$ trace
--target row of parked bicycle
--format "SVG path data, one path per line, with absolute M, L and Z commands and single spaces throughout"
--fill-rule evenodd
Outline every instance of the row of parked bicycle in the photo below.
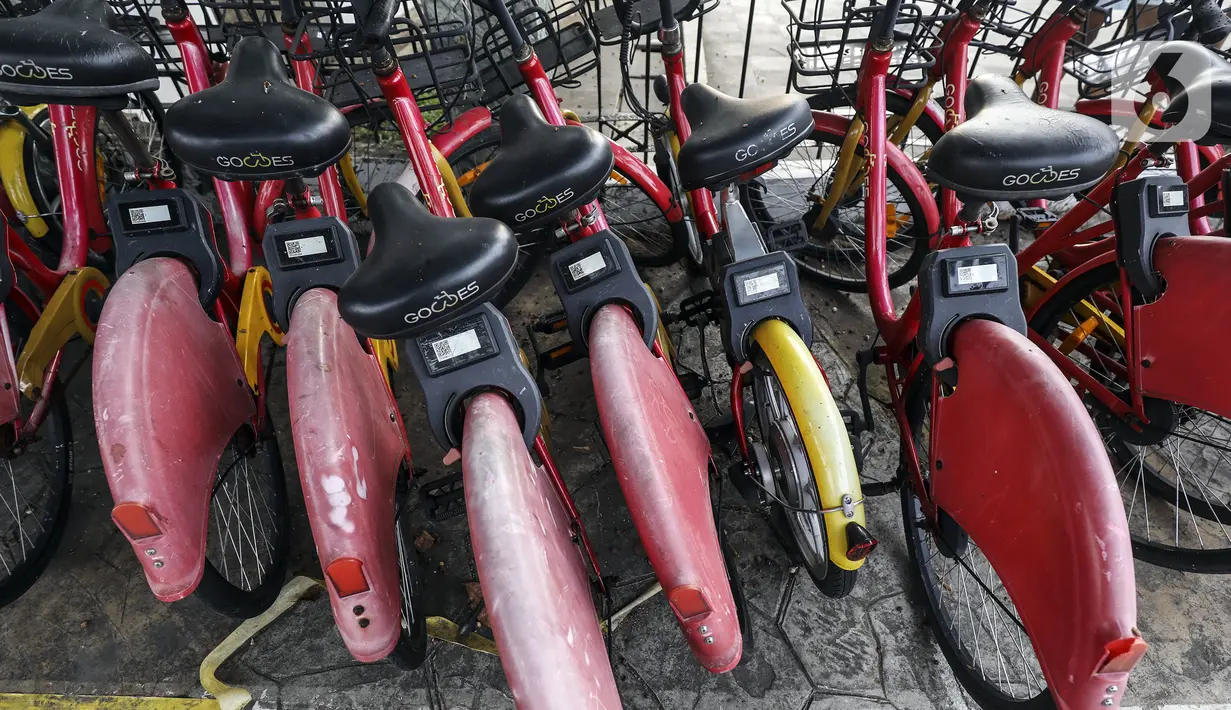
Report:
M 68 515 L 73 459 L 64 385 L 86 361 L 64 362 L 73 337 L 92 343 L 94 421 L 117 526 L 130 542 L 155 596 L 170 603 L 195 593 L 223 613 L 249 618 L 270 607 L 287 574 L 288 496 L 266 400 L 275 347 L 284 348 L 294 455 L 337 627 L 354 658 L 417 667 L 427 651 L 417 554 L 409 536 L 410 448 L 389 375 L 407 367 L 423 391 L 427 421 L 448 462 L 460 461 L 475 563 L 498 648 L 518 707 L 620 707 L 600 617 L 610 613 L 603 575 L 546 437 L 539 381 L 500 310 L 543 258 L 562 306 L 531 329 L 568 342 L 534 354 L 537 372 L 588 358 L 605 443 L 643 546 L 688 645 L 705 668 L 721 674 L 738 665 L 749 626 L 733 556 L 716 520 L 713 435 L 726 436 L 738 458 L 728 472 L 827 596 L 846 597 L 878 540 L 865 526 L 866 495 L 898 493 L 910 558 L 934 635 L 958 680 L 981 707 L 1117 707 L 1146 644 L 1137 630 L 1133 557 L 1187 571 L 1231 573 L 1230 388 L 1216 356 L 1231 302 L 1224 291 L 1231 253 L 1222 225 L 1231 69 L 1217 49 L 1231 23 L 1213 0 L 1167 4 L 1133 40 L 1158 37 L 1142 69 L 1150 94 L 1130 105 L 1097 95 L 1060 112 L 1058 87 L 1088 37 L 1094 2 L 1059 5 L 1027 33 L 988 35 L 1011 6 L 1000 0 L 843 6 L 841 14 L 791 4 L 792 77 L 830 76 L 826 90 L 749 101 L 686 80 L 681 24 L 700 10 L 666 0 L 617 5 L 625 95 L 653 132 L 654 168 L 563 109 L 522 14 L 499 1 L 481 5 L 503 33 L 522 85 L 499 109 L 497 151 L 487 105 L 427 119 L 411 71 L 422 56 L 400 50 L 421 31 L 425 9 L 389 0 L 278 6 L 280 26 L 238 38 L 224 57 L 208 49 L 200 7 L 162 0 L 158 10 L 189 91 L 162 114 L 155 56 L 118 31 L 103 0 L 56 0 L 35 14 L 0 20 L 0 96 L 10 105 L 0 135 L 0 208 L 5 213 L 0 407 L 7 477 L 0 488 L 0 604 L 19 597 L 47 565 Z M 879 336 L 859 357 L 862 413 L 840 410 L 817 359 L 800 277 L 869 296 Z M 691 403 L 698 384 L 675 363 L 668 325 L 717 326 L 730 368 L 730 427 L 706 430 Z M 860 472 L 859 431 L 874 424 L 866 370 L 881 366 L 901 444 L 896 471 Z M 684 260 L 711 288 L 665 314 L 637 267 Z M 396 126 L 404 169 L 370 190 L 355 159 L 380 124 Z M 645 108 L 631 89 L 630 49 L 651 34 L 663 66 L 654 88 L 666 110 Z M 1013 76 L 968 77 L 972 42 L 987 47 L 997 35 L 1017 58 Z M 1009 247 L 980 236 L 996 233 L 1001 203 L 1014 205 Z M 321 94 L 339 70 L 365 89 L 328 100 Z M 181 186 L 188 173 L 211 178 L 201 193 Z M 918 278 L 918 289 L 896 302 L 891 290 Z M 1061 217 L 1046 201 L 1079 196 Z M 1123 137 L 1110 127 L 1117 119 L 1137 119 Z M 637 212 L 623 198 L 634 190 L 646 203 Z

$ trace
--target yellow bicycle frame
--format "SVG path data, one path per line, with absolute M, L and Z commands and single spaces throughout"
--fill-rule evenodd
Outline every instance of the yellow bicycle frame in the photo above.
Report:
M 846 526 L 851 522 L 865 525 L 864 499 L 848 433 L 842 416 L 814 357 L 795 331 L 783 321 L 770 318 L 753 328 L 752 339 L 766 356 L 782 388 L 799 429 L 820 497 L 821 508 L 830 512 L 823 514 L 829 558 L 840 569 L 855 570 L 864 565 L 864 560 L 852 561 L 847 556 Z M 854 517 L 847 518 L 841 509 L 846 495 L 853 501 Z
M 37 216 L 40 212 L 34 200 L 27 180 L 24 159 L 24 144 L 27 139 L 27 130 L 18 121 L 11 120 L 0 123 L 0 182 L 10 202 L 16 211 L 25 216 L 24 225 L 32 236 L 40 238 L 48 234 L 49 228 L 45 220 Z M 40 105 L 20 108 L 31 119 L 47 107 Z

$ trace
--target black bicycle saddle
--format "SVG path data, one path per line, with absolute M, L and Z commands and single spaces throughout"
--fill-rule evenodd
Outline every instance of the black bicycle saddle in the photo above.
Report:
M 1042 107 L 1032 102 L 1011 77 L 983 75 L 970 82 L 965 102 L 968 120 L 943 135 L 936 143 L 927 164 L 927 173 L 936 182 L 957 192 L 962 199 L 997 200 L 1046 199 L 1063 197 L 1097 184 L 1113 163 L 1119 151 L 1119 141 L 1110 127 L 1091 117 Z
M 1163 44 L 1155 51 L 1150 73 L 1158 78 L 1167 87 L 1170 101 L 1161 118 L 1167 124 L 1183 124 L 1166 132 L 1166 141 L 1188 139 L 1202 145 L 1218 145 L 1231 142 L 1231 65 L 1221 55 L 1198 43 L 1185 41 L 1171 41 Z
M 159 83 L 155 62 L 136 41 L 110 29 L 111 13 L 105 0 L 56 0 L 35 15 L 0 20 L 0 94 L 12 103 L 20 105 L 54 104 L 93 105 L 117 110 L 127 105 L 127 93 L 158 89 Z
M 432 215 L 407 188 L 392 181 L 377 186 L 370 194 L 368 204 L 376 240 L 374 250 L 339 290 L 338 305 L 342 318 L 359 334 L 376 339 L 414 337 L 491 298 L 510 276 L 517 260 L 518 244 L 513 232 L 501 222 L 485 218 L 443 218 Z
M 216 86 L 180 99 L 166 113 L 164 124 L 167 143 L 183 162 L 204 173 L 227 180 L 258 180 L 316 176 L 342 158 L 350 147 L 350 128 L 344 115 L 325 99 L 302 90 L 288 80 L 286 67 L 277 46 L 267 39 L 253 36 L 242 39 L 234 49 L 225 79 Z
M 677 160 L 682 187 L 687 190 L 717 187 L 733 181 L 741 175 L 782 158 L 812 133 L 812 113 L 805 98 L 795 95 L 785 95 L 754 99 L 740 99 L 731 97 L 703 84 L 692 84 L 685 88 L 681 96 L 682 111 L 694 130 L 680 150 Z
M 591 129 L 579 126 L 554 126 L 545 121 L 531 97 L 519 94 L 509 98 L 500 111 L 501 148 L 473 184 L 469 200 L 471 213 L 500 220 L 517 231 L 526 231 L 557 222 L 574 210 L 594 200 L 605 183 L 614 165 L 614 155 L 606 137 Z

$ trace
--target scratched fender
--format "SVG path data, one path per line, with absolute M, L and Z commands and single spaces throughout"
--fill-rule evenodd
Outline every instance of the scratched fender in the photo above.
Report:
M 202 577 L 211 488 L 219 459 L 234 432 L 255 413 L 255 404 L 247 387 L 234 345 L 225 326 L 212 320 L 199 305 L 196 280 L 186 264 L 172 258 L 153 258 L 136 264 L 119 279 L 108 296 L 98 324 L 93 362 L 93 392 L 95 421 L 104 470 L 115 504 L 138 504 L 148 512 L 160 531 L 156 536 L 131 541 L 154 595 L 166 603 L 191 595 Z
M 958 385 L 951 396 L 939 399 L 933 415 L 933 500 L 970 535 L 1000 576 L 1032 641 L 1044 675 L 1062 710 L 1101 707 L 1109 696 L 1117 708 L 1130 670 L 1146 646 L 1136 634 L 1135 582 L 1128 527 L 1115 478 L 1098 432 L 1073 387 L 1041 350 L 1013 330 L 992 321 L 976 320 L 958 327 L 954 340 L 954 356 L 958 369 Z
M 709 443 L 697 417 L 669 366 L 647 350 L 638 325 L 623 306 L 609 305 L 599 309 L 590 326 L 590 362 L 600 422 L 621 488 L 647 555 L 695 656 L 712 672 L 726 672 L 737 666 L 742 654 L 741 632 L 714 522 L 708 482 Z
M 1139 359 L 1150 364 L 1140 369 L 1142 389 L 1149 396 L 1199 407 L 1223 416 L 1231 416 L 1231 384 L 1220 359 L 1207 354 L 1221 352 L 1219 343 L 1231 344 L 1231 333 L 1225 325 L 1231 321 L 1231 292 L 1226 269 L 1231 268 L 1231 243 L 1224 238 L 1186 236 L 1161 239 L 1154 249 L 1154 265 L 1165 281 L 1167 287 L 1159 300 L 1136 308 L 1135 329 Z
M 569 521 L 547 473 L 532 462 L 512 407 L 503 395 L 489 392 L 475 396 L 467 405 L 463 431 L 462 460 L 465 497 L 475 562 L 505 674 L 519 710 L 591 710 L 618 709 L 621 705 L 592 599 L 589 579 L 579 547 L 572 542 Z
M 410 455 L 400 418 L 376 359 L 362 347 L 353 330 L 338 315 L 336 293 L 325 289 L 311 289 L 296 302 L 286 339 L 286 366 L 292 437 L 309 520 L 321 566 L 325 569 L 338 558 L 359 559 L 369 590 L 342 597 L 332 583 L 326 582 L 337 626 L 350 652 L 358 661 L 373 662 L 389 654 L 396 645 L 400 630 L 400 580 L 394 526 L 396 473 Z M 352 612 L 355 606 L 363 606 L 367 627 L 360 627 L 360 616 Z

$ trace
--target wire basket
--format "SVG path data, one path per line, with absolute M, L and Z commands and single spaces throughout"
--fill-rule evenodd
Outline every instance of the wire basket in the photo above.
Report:
M 969 72 L 972 77 L 977 73 L 981 60 L 988 55 L 999 55 L 1014 59 L 1014 68 L 1021 62 L 1023 48 L 1054 14 L 1069 11 L 1072 6 L 1071 0 L 1044 0 L 1030 9 L 1023 9 L 1011 0 L 1001 0 L 991 4 L 982 22 L 982 27 L 970 44 L 973 50 L 969 64 Z
M 855 85 L 859 68 L 881 5 L 875 4 L 856 7 L 855 0 L 845 0 L 839 5 L 832 0 L 781 0 L 790 16 L 788 28 L 792 64 L 787 83 L 794 90 L 804 93 L 820 93 L 839 88 L 848 92 Z M 950 5 L 934 0 L 923 0 L 901 5 L 895 28 L 895 37 L 890 70 L 889 86 L 895 89 L 914 90 L 926 84 L 928 72 L 937 59 L 929 49 L 939 44 L 938 32 L 946 20 L 954 16 L 955 11 Z
M 589 9 L 584 0 L 559 0 L 546 6 L 532 0 L 515 0 L 508 4 L 511 15 L 525 38 L 532 44 L 539 61 L 555 86 L 574 88 L 580 86 L 579 77 L 597 67 L 597 44 L 591 30 Z M 513 55 L 511 42 L 494 16 L 483 8 L 485 4 L 504 0 L 475 0 L 475 61 L 478 66 L 481 89 L 479 102 L 485 104 L 495 103 L 517 91 L 524 81 Z
M 1196 31 L 1187 2 L 1163 4 L 1156 1 L 1131 0 L 1125 7 L 1116 7 L 1117 3 L 1105 3 L 1090 11 L 1084 31 L 1070 41 L 1064 71 L 1078 80 L 1078 93 L 1083 99 L 1096 98 L 1127 91 L 1142 81 L 1151 63 L 1152 43 L 1179 39 L 1196 41 Z

